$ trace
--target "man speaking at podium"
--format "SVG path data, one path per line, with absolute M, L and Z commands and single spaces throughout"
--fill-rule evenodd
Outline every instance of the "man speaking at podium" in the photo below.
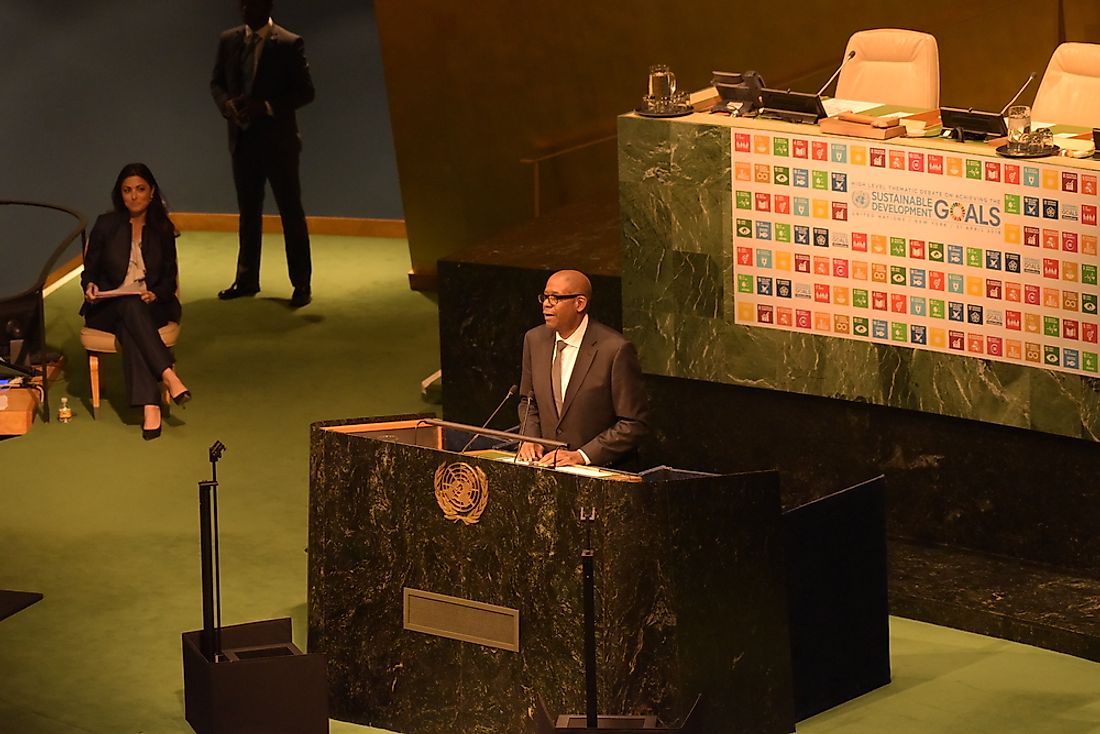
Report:
M 519 412 L 521 434 L 563 441 L 569 447 L 544 454 L 543 447 L 526 441 L 521 444 L 517 458 L 547 466 L 561 466 L 577 464 L 616 465 L 633 456 L 640 440 L 648 433 L 646 400 L 639 362 L 633 345 L 619 333 L 590 318 L 587 312 L 592 293 L 590 281 L 581 271 L 565 270 L 551 275 L 540 298 L 545 324 L 527 331 L 524 340 Z

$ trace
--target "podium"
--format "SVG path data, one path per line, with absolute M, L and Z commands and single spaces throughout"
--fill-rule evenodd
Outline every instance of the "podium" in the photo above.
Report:
M 700 695 L 705 703 L 694 718 L 698 731 L 776 734 L 795 730 L 778 474 L 774 472 L 716 475 L 666 469 L 643 476 L 579 469 L 550 470 L 493 459 L 496 453 L 460 454 L 441 447 L 465 445 L 445 427 L 422 424 L 423 416 L 407 415 L 319 422 L 310 427 L 309 648 L 328 657 L 330 714 L 335 718 L 412 734 L 533 731 L 540 696 L 549 712 L 585 711 L 580 552 L 587 542 L 577 511 L 593 507 L 601 520 L 595 530 L 599 713 L 649 716 L 664 726 L 679 727 Z

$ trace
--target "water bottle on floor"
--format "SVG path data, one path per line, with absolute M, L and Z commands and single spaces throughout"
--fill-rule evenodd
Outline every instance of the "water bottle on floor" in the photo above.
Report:
M 58 414 L 57 416 L 60 423 L 68 423 L 72 420 L 73 413 L 68 401 L 68 397 L 62 397 L 60 403 L 58 410 Z

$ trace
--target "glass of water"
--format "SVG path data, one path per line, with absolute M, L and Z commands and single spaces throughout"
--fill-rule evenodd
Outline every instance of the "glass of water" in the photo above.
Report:
M 1006 115 L 1006 122 L 1008 134 L 1008 146 L 1010 152 L 1019 153 L 1026 152 L 1027 144 L 1027 136 L 1030 132 L 1031 118 L 1031 108 L 1026 105 L 1017 105 L 1008 108 Z
M 649 67 L 649 81 L 648 88 L 649 96 L 658 99 L 667 99 L 672 97 L 676 91 L 676 78 L 667 65 L 663 64 L 657 64 Z

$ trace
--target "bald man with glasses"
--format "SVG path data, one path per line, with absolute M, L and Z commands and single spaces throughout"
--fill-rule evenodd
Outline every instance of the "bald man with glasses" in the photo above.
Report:
M 589 279 L 580 271 L 568 270 L 553 273 L 539 297 L 545 323 L 528 331 L 524 339 L 519 411 L 520 433 L 566 442 L 569 447 L 544 454 L 542 446 L 527 442 L 520 444 L 519 459 L 553 467 L 576 464 L 615 466 L 632 459 L 642 438 L 648 433 L 648 409 L 639 362 L 633 345 L 618 332 L 590 318 L 587 309 L 593 293 Z

